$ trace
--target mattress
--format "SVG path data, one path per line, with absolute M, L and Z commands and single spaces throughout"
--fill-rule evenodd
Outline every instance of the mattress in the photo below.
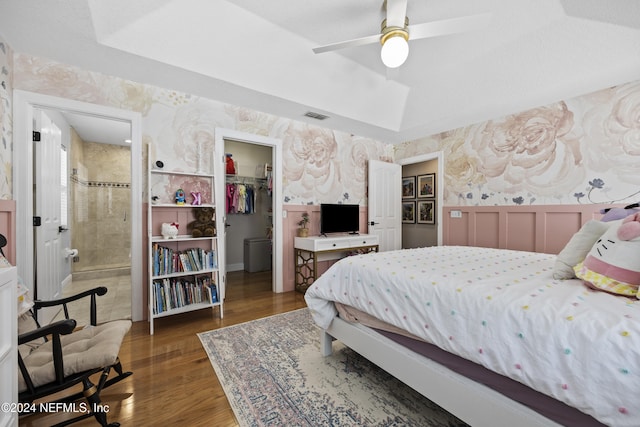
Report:
M 336 307 L 341 318 L 351 323 L 358 323 L 373 329 L 400 345 L 412 351 L 437 362 L 455 372 L 484 385 L 536 411 L 547 418 L 561 425 L 569 427 L 601 427 L 605 426 L 592 417 L 550 397 L 534 390 L 527 386 L 490 370 L 466 359 L 443 350 L 394 326 L 373 317 L 354 308 L 335 302 Z
M 432 247 L 391 252 L 374 253 L 346 258 L 335 264 L 308 289 L 305 297 L 314 319 L 319 326 L 326 328 L 336 314 L 335 301 L 354 307 L 438 347 L 527 386 L 591 416 L 607 426 L 640 426 L 640 405 L 636 404 L 636 392 L 640 383 L 640 304 L 635 300 L 590 290 L 578 280 L 554 280 L 551 273 L 556 256 L 517 251 L 469 247 Z

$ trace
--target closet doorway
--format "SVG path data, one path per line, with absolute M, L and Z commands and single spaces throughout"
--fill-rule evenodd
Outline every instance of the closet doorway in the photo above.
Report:
M 282 182 L 282 148 L 280 140 L 219 127 L 216 131 L 216 164 L 220 158 L 225 173 L 216 173 L 216 193 L 223 195 L 225 201 L 219 200 L 219 205 L 225 206 L 224 225 L 217 228 L 224 242 L 221 263 L 225 288 L 259 281 L 274 292 L 283 292 L 282 269 L 282 206 L 280 186 Z M 227 159 L 232 166 L 227 170 Z M 249 202 L 245 199 L 250 194 Z
M 262 281 L 268 288 L 272 288 L 273 250 L 273 147 L 225 139 L 226 176 L 225 183 L 226 213 L 226 255 L 227 287 L 240 286 L 245 282 Z

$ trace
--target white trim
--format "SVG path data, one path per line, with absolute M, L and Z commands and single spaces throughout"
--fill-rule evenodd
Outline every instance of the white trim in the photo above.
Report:
M 442 245 L 443 237 L 443 219 L 442 215 L 443 211 L 444 189 L 444 153 L 440 151 L 429 153 L 401 159 L 395 162 L 400 165 L 408 165 L 437 159 L 436 190 L 436 199 L 437 237 L 437 245 Z
M 224 144 L 224 139 L 231 139 L 236 141 L 269 146 L 273 148 L 273 162 L 272 166 L 273 178 L 273 187 L 272 191 L 274 203 L 273 210 L 273 255 L 272 287 L 274 292 L 279 293 L 284 292 L 283 275 L 283 219 L 282 186 L 283 157 L 281 140 L 263 136 L 230 129 L 220 128 L 216 128 L 215 133 L 215 137 L 216 145 Z M 218 172 L 214 171 L 217 180 L 223 185 L 224 183 L 224 171 Z
M 33 187 L 33 153 L 31 139 L 33 125 L 33 108 L 38 107 L 46 109 L 62 110 L 82 114 L 92 115 L 109 119 L 130 122 L 132 137 L 131 150 L 131 243 L 132 321 L 143 320 L 143 284 L 142 235 L 142 121 L 141 113 L 20 90 L 14 90 L 13 105 L 14 112 L 13 167 L 14 198 L 16 202 L 16 263 L 18 267 L 18 273 L 28 287 L 33 283 L 33 227 L 32 223 L 33 211 L 32 201 Z

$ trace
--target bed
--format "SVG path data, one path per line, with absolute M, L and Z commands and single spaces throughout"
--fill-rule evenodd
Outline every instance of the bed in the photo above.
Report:
M 637 397 L 640 386 L 640 304 L 637 299 L 593 290 L 578 279 L 554 279 L 555 255 L 499 249 L 455 246 L 441 246 L 352 256 L 335 263 L 307 290 L 305 297 L 313 318 L 322 330 L 322 350 L 325 355 L 331 353 L 331 341 L 337 339 L 369 359 L 467 423 L 474 426 L 516 425 L 521 426 L 585 425 L 640 426 L 640 405 Z M 407 338 L 413 342 L 422 342 L 525 389 L 496 387 L 468 377 L 462 370 L 431 359 L 400 341 Z M 338 316 L 337 303 L 378 320 L 396 330 L 391 334 L 385 326 L 369 326 Z M 534 395 L 530 402 L 519 398 L 528 394 Z M 548 399 L 541 403 L 536 396 Z

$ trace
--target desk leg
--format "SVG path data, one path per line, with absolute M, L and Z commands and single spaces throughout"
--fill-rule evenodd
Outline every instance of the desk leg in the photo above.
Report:
M 307 288 L 310 286 L 317 277 L 317 259 L 315 253 L 296 248 L 294 249 L 295 277 L 295 289 L 300 292 L 305 293 Z

